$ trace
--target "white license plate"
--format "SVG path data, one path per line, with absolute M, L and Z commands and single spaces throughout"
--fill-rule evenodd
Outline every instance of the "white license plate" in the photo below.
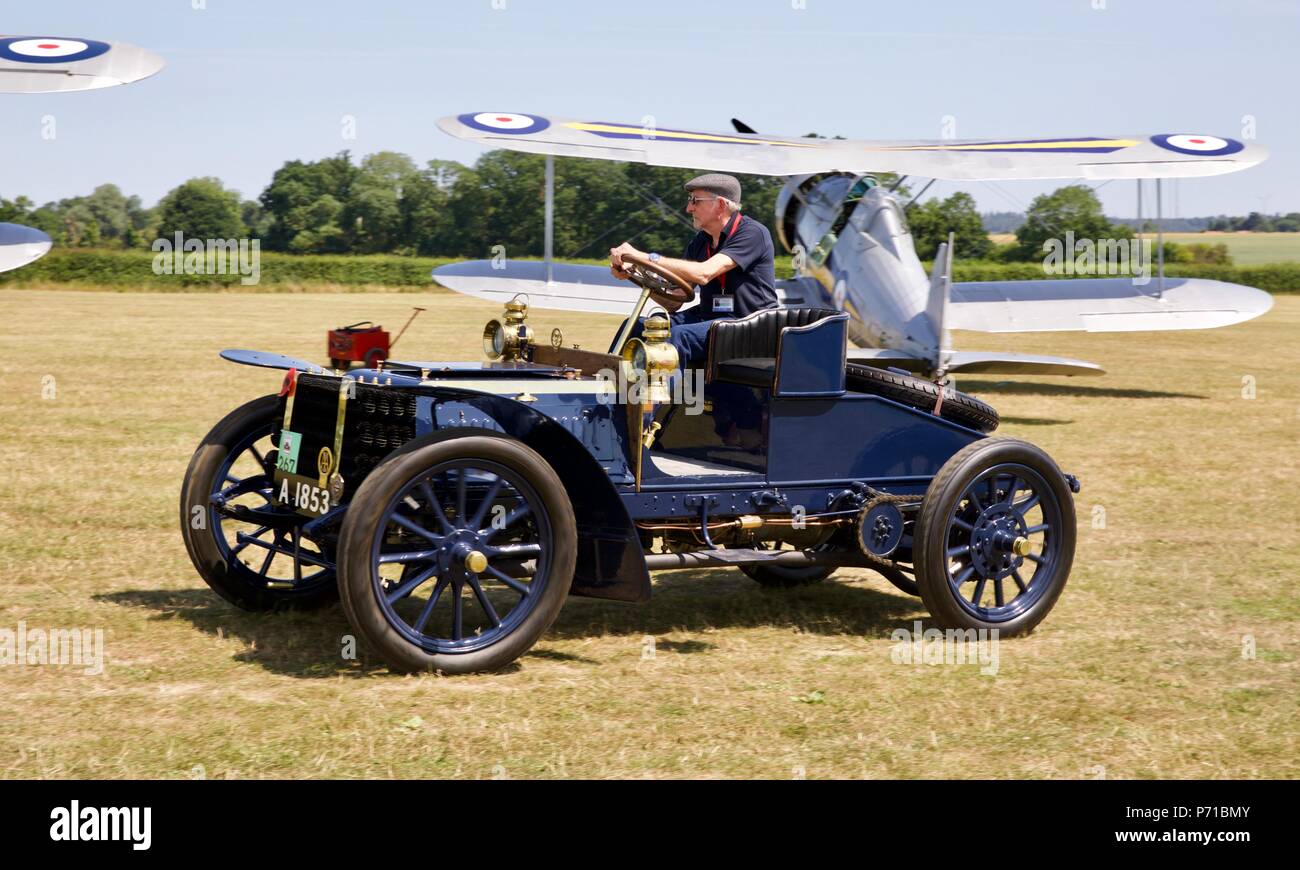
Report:
M 309 516 L 321 516 L 328 512 L 333 505 L 327 487 L 318 486 L 313 482 L 295 475 L 285 475 L 279 480 L 276 499 L 277 503 Z

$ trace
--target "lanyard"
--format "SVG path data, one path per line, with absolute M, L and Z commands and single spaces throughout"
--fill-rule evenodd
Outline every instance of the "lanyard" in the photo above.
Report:
M 720 238 L 720 245 L 732 236 L 739 225 L 741 221 L 742 215 L 738 212 L 733 220 L 729 229 L 724 228 L 724 233 Z M 718 278 L 720 288 L 725 294 L 726 286 L 726 274 L 724 271 Z M 713 253 L 710 241 L 706 237 L 706 260 L 712 257 Z

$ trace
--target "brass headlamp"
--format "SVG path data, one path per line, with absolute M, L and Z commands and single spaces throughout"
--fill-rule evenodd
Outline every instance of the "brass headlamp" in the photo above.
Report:
M 482 338 L 484 352 L 490 360 L 503 359 L 507 361 L 515 361 L 521 358 L 525 349 L 530 345 L 534 337 L 531 328 L 525 323 L 527 315 L 527 303 L 517 296 L 506 303 L 503 318 L 490 320 L 484 329 Z
M 663 313 L 657 312 L 647 317 L 641 338 L 630 339 L 623 347 L 622 358 L 630 370 L 628 380 L 644 384 L 646 391 L 644 398 L 648 403 L 666 403 L 671 401 L 671 394 L 667 382 L 670 375 L 677 369 L 679 361 L 677 350 L 668 340 L 670 333 L 670 321 Z

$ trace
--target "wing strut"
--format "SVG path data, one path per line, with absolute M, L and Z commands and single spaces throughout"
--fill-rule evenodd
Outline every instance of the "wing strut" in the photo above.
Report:
M 1162 178 L 1156 178 L 1156 215 L 1157 249 L 1158 278 L 1157 289 L 1157 296 L 1162 299 L 1165 287 L 1164 257 L 1162 215 Z
M 545 158 L 545 191 L 544 214 L 544 254 L 546 283 L 550 286 L 553 282 L 553 253 L 554 231 L 554 157 L 548 153 Z

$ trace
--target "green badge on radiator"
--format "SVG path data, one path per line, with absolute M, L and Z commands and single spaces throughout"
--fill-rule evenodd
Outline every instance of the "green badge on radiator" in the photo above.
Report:
M 297 472 L 299 453 L 301 445 L 301 434 L 282 429 L 277 462 L 277 469 L 292 474 Z

